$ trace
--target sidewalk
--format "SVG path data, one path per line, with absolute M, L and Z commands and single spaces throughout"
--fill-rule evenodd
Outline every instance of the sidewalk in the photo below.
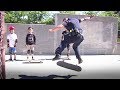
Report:
M 26 62 L 26 56 L 24 55 L 17 55 L 17 60 L 19 61 L 7 61 L 6 64 L 6 78 L 9 79 L 120 79 L 120 55 L 82 55 L 81 58 L 83 59 L 83 63 L 79 65 L 82 69 L 83 70 L 79 72 L 71 70 L 58 66 L 57 63 L 58 61 L 62 61 L 60 60 L 53 61 L 49 59 L 51 59 L 55 56 L 51 55 L 42 55 L 38 56 L 38 55 L 35 56 L 35 60 L 38 60 L 44 62 L 42 63 L 31 63 L 27 64 L 22 62 Z M 77 60 L 73 54 L 71 57 L 70 55 L 71 60 L 66 60 L 64 61 L 73 64 L 77 64 Z M 6 55 L 6 60 L 10 58 L 8 57 L 10 56 Z M 62 55 L 63 58 L 67 57 L 63 55 Z M 48 60 L 45 60 L 46 59 Z

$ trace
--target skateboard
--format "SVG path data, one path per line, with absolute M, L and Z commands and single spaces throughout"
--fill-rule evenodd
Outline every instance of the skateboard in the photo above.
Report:
M 59 58 L 61 59 L 57 59 L 60 60 L 72 60 L 69 58 Z M 52 58 L 50 59 L 37 59 L 40 60 L 52 60 L 54 59 Z M 56 61 L 58 60 L 53 60 L 55 61 Z
M 5 62 L 12 62 L 12 60 L 5 60 Z
M 44 63 L 42 61 L 38 60 L 27 60 L 22 63 Z
M 78 71 L 78 72 L 82 70 L 83 69 L 79 66 L 72 64 L 62 61 L 58 61 L 57 64 L 57 65 L 62 67 L 65 68 L 76 71 Z
M 11 62 L 16 61 L 18 60 L 5 60 L 5 62 Z
M 5 60 L 5 62 L 9 62 L 20 61 L 27 61 L 25 60 L 20 60 L 16 59 L 18 60 Z

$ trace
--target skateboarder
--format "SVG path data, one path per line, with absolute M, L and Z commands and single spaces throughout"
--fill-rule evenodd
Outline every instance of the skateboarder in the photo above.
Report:
M 14 60 L 16 60 L 16 47 L 18 40 L 17 39 L 17 35 L 15 33 L 15 27 L 14 26 L 10 26 L 9 28 L 10 34 L 7 35 L 7 46 L 9 49 L 10 59 L 8 60 L 13 61 L 12 58 L 12 54 L 14 54 Z
M 26 40 L 27 54 L 27 59 L 29 59 L 29 55 L 32 55 L 32 60 L 34 60 L 33 55 L 34 57 L 34 47 L 36 43 L 36 37 L 33 33 L 33 28 L 32 27 L 28 27 L 28 34 L 26 36 Z
M 67 44 L 69 44 L 73 43 L 73 48 L 75 52 L 76 57 L 78 60 L 78 64 L 82 63 L 82 60 L 79 53 L 78 47 L 80 44 L 84 39 L 83 34 L 82 36 L 82 31 L 83 31 L 80 27 L 80 22 L 91 19 L 91 17 L 86 17 L 81 19 L 71 18 L 65 18 L 63 19 L 63 23 L 57 26 L 52 29 L 49 29 L 50 32 L 52 32 L 63 29 L 64 28 L 65 28 L 69 31 L 65 38 L 64 39 L 56 50 L 55 53 L 56 54 L 54 58 L 53 59 L 53 60 L 57 60 L 60 59 L 61 54 L 63 50 L 67 47 Z

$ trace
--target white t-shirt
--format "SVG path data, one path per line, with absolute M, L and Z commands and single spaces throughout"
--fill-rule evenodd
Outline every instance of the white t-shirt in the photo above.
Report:
M 9 45 L 10 47 L 14 47 L 15 43 L 16 38 L 17 40 L 17 36 L 14 32 L 13 34 L 9 34 L 8 33 L 7 38 L 9 41 Z

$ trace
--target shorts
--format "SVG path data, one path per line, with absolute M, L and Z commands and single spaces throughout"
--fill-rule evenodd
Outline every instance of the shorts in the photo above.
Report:
M 16 54 L 16 48 L 14 47 L 9 47 L 9 54 Z
M 27 45 L 27 50 L 33 50 L 34 52 L 34 45 Z

